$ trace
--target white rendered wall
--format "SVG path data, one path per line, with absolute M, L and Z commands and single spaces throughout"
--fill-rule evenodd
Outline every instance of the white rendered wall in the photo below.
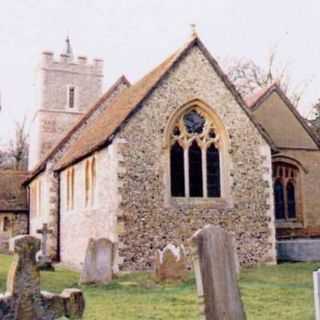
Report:
M 120 201 L 120 196 L 118 192 L 118 161 L 116 149 L 116 145 L 111 145 L 106 149 L 104 149 L 94 155 L 96 163 L 96 185 L 95 204 L 92 206 L 85 207 L 85 160 L 75 165 L 75 189 L 74 210 L 67 210 L 67 183 L 67 169 L 62 172 L 60 176 L 61 196 L 60 200 L 61 202 L 60 210 L 61 214 L 60 219 L 61 253 L 61 262 L 73 268 L 80 269 L 84 260 L 88 242 L 90 238 L 105 238 L 109 239 L 113 242 L 118 242 L 116 229 L 117 223 L 117 213 Z

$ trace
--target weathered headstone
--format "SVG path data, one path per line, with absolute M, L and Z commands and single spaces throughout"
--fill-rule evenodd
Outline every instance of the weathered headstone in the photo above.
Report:
M 314 291 L 314 295 L 315 313 L 315 318 L 316 320 L 320 320 L 320 269 L 318 270 L 313 272 L 313 277 Z
M 181 281 L 186 279 L 187 275 L 186 259 L 185 255 L 185 251 L 183 246 L 179 246 L 177 247 L 172 244 L 168 244 L 163 250 L 157 250 L 156 254 L 155 267 L 155 276 L 157 280 L 162 281 Z
M 64 316 L 68 319 L 80 319 L 83 315 L 85 304 L 83 295 L 80 289 L 66 289 L 59 295 L 40 291 L 40 276 L 36 261 L 36 254 L 40 247 L 40 240 L 31 236 L 25 236 L 18 236 L 10 240 L 12 241 L 11 247 L 14 249 L 14 260 L 8 275 L 7 284 L 7 291 L 4 295 L 0 295 L 0 320 L 53 320 Z
M 41 251 L 40 255 L 38 259 L 38 267 L 40 270 L 47 271 L 54 271 L 54 268 L 52 264 L 52 261 L 47 252 L 47 245 L 48 235 L 53 233 L 53 230 L 49 229 L 47 223 L 44 223 L 42 229 L 38 229 L 37 232 L 38 233 L 42 235 L 41 246 Z
M 219 227 L 208 225 L 194 234 L 191 240 L 193 245 L 193 257 L 195 273 L 196 277 L 197 289 L 201 307 L 201 317 L 206 320 L 218 320 L 222 319 L 235 320 L 242 320 L 246 318 L 241 300 L 240 293 L 237 282 L 237 268 L 235 256 L 235 250 L 233 236 L 229 234 Z
M 80 283 L 85 284 L 95 283 L 98 284 L 106 284 L 112 281 L 112 271 L 114 256 L 115 252 L 113 243 L 109 240 L 104 238 L 96 239 L 90 239 L 87 246 L 86 255 L 84 263 L 80 277 Z

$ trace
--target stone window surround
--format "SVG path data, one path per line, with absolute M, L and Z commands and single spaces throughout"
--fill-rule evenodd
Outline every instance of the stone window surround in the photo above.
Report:
M 95 199 L 96 179 L 96 161 L 95 157 L 91 157 L 85 161 L 85 167 L 84 165 L 85 171 L 85 176 L 84 174 L 85 180 L 85 206 L 86 208 L 91 207 L 93 207 L 95 203 Z
M 66 98 L 67 104 L 66 102 L 66 107 L 65 109 L 69 111 L 67 112 L 79 112 L 79 90 L 78 86 L 72 84 L 68 84 L 67 87 Z M 74 90 L 74 99 L 73 108 L 70 108 L 70 89 L 73 88 Z
M 75 196 L 74 198 L 75 184 L 75 169 L 76 168 L 72 167 L 68 169 L 66 173 L 66 211 L 70 211 L 74 210 L 74 204 Z
M 295 188 L 296 208 L 296 218 L 289 218 L 278 220 L 275 219 L 276 227 L 281 229 L 282 228 L 299 228 L 303 225 L 304 221 L 303 216 L 303 196 L 302 191 L 303 177 L 302 172 L 307 173 L 307 171 L 300 164 L 300 163 L 291 158 L 279 155 L 273 158 L 272 161 L 272 167 L 277 163 L 282 163 L 291 166 L 295 167 L 298 173 L 295 179 L 296 180 L 294 184 Z M 273 186 L 275 181 L 273 176 Z
M 231 162 L 229 152 L 229 140 L 227 132 L 220 117 L 216 113 L 214 109 L 200 99 L 193 99 L 182 106 L 172 114 L 169 118 L 167 126 L 165 130 L 163 145 L 163 160 L 165 172 L 164 176 L 165 194 L 165 205 L 168 206 L 180 207 L 187 206 L 194 206 L 206 208 L 210 208 L 223 209 L 232 208 L 233 206 L 231 198 L 230 181 L 230 164 Z M 204 197 L 172 197 L 171 194 L 170 159 L 171 139 L 172 131 L 178 119 L 184 114 L 195 107 L 207 115 L 212 121 L 214 123 L 216 132 L 219 136 L 220 171 L 221 197 L 217 198 L 213 197 L 212 198 Z
M 41 211 L 42 205 L 41 207 L 42 201 L 42 182 L 40 177 L 39 180 L 37 182 L 37 190 L 38 188 L 37 193 L 37 214 L 38 216 L 41 215 Z
M 42 190 L 43 188 L 41 178 L 40 176 L 39 178 L 35 180 L 32 184 L 30 188 L 30 198 L 32 199 L 31 202 L 31 212 L 32 216 L 36 217 L 41 215 L 42 203 Z

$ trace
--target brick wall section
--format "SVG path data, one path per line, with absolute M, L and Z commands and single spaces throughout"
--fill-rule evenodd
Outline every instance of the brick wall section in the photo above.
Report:
M 188 247 L 187 239 L 198 229 L 209 223 L 220 225 L 236 234 L 240 259 L 243 264 L 250 265 L 265 262 L 275 262 L 275 234 L 273 212 L 273 203 L 271 179 L 271 156 L 269 147 L 217 75 L 199 49 L 195 46 L 170 73 L 144 102 L 142 108 L 132 116 L 129 121 L 118 134 L 126 143 L 119 148 L 123 160 L 121 164 L 124 173 L 119 174 L 120 183 L 121 203 L 118 220 L 120 255 L 123 259 L 122 269 L 137 270 L 147 269 L 152 266 L 155 249 L 163 247 L 170 242 L 178 244 L 182 242 Z M 203 100 L 216 112 L 224 124 L 230 140 L 230 170 L 228 178 L 231 188 L 231 206 L 223 208 L 214 208 L 214 204 L 202 206 L 190 200 L 181 205 L 166 201 L 169 186 L 165 182 L 165 177 L 168 166 L 168 160 L 163 149 L 163 140 L 169 117 L 182 105 L 195 98 Z

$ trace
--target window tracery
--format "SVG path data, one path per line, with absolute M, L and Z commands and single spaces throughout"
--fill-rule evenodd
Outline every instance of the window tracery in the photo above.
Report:
M 273 165 L 274 194 L 275 206 L 275 216 L 277 220 L 293 220 L 297 219 L 299 206 L 299 169 L 295 166 L 291 164 L 283 162 L 274 162 Z
M 185 111 L 175 122 L 170 137 L 170 151 L 171 195 L 174 197 L 197 197 L 204 198 L 221 196 L 220 175 L 220 136 L 214 122 L 206 112 L 197 106 L 193 106 Z

